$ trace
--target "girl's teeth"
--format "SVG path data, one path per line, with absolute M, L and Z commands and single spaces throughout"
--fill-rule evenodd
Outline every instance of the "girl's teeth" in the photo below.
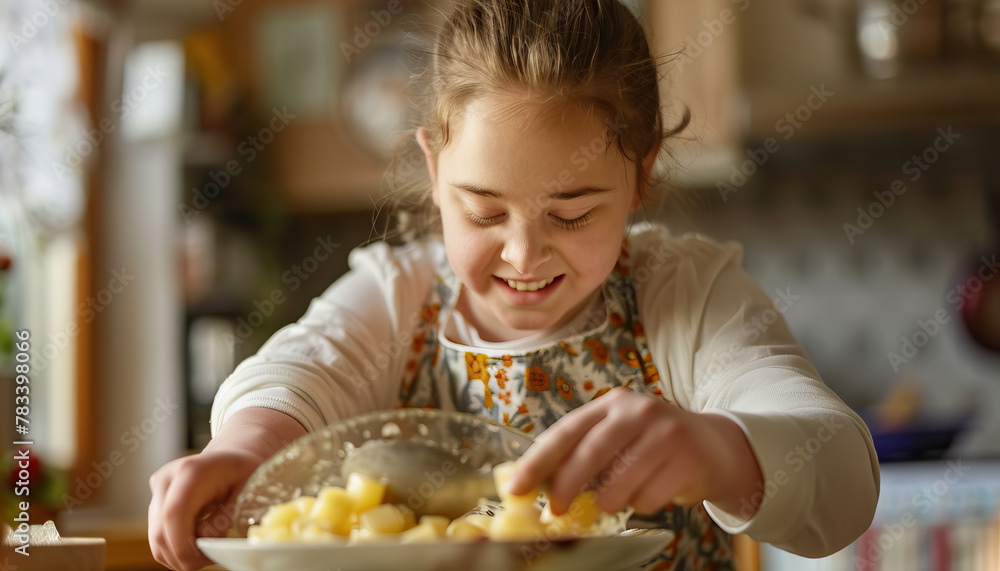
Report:
M 553 282 L 554 278 L 553 279 L 543 280 L 535 282 L 524 282 L 513 280 L 507 280 L 508 286 L 519 291 L 536 291 L 545 287 Z

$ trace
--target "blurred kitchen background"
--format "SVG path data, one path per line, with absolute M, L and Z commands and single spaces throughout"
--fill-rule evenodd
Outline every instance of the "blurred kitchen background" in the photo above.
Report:
M 31 448 L 40 461 L 40 516 L 54 516 L 65 534 L 108 537 L 108 569 L 151 569 L 145 533 L 149 475 L 162 464 L 206 445 L 211 397 L 228 372 L 344 272 L 350 249 L 379 237 L 385 221 L 377 216 L 389 177 L 419 178 L 423 160 L 399 135 L 409 124 L 419 88 L 405 86 L 420 63 L 411 49 L 424 45 L 449 0 L 4 0 L 0 13 L 0 229 L 0 440 L 13 442 L 13 331 L 31 331 Z M 647 217 L 669 222 L 676 230 L 743 242 L 746 268 L 773 297 L 828 384 L 870 421 L 883 462 L 882 501 L 872 530 L 855 545 L 825 561 L 805 562 L 764 547 L 759 554 L 764 569 L 1000 569 L 1000 264 L 1000 0 L 636 0 L 628 2 L 655 34 L 655 52 L 662 55 L 666 112 L 676 118 L 687 105 L 694 121 L 658 164 L 670 197 Z M 898 538 L 890 524 L 919 516 Z

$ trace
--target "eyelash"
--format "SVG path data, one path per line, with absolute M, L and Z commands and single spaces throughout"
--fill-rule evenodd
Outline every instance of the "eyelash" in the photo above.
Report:
M 550 214 L 549 216 L 561 227 L 568 230 L 577 230 L 583 227 L 590 222 L 593 216 L 591 212 L 588 212 L 577 218 L 568 220 Z M 466 213 L 469 220 L 477 227 L 487 227 L 496 223 L 505 215 L 501 214 L 488 218 L 484 218 L 476 215 L 467 208 Z

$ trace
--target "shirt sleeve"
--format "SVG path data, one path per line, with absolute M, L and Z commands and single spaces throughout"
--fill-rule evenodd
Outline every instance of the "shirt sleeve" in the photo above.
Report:
M 242 362 L 220 387 L 212 404 L 211 426 L 213 438 L 223 423 L 237 411 L 252 407 L 270 408 L 292 416 L 308 431 L 314 431 L 338 419 L 390 407 L 396 392 L 395 382 L 402 378 L 405 359 L 419 320 L 419 310 L 429 294 L 435 274 L 431 246 L 418 244 L 396 249 L 381 243 L 353 251 L 349 258 L 350 271 L 312 301 L 308 310 L 300 320 L 279 330 L 261 348 L 258 353 Z
M 728 513 L 706 501 L 707 512 L 726 532 L 744 534 L 802 556 L 819 557 L 837 552 L 860 536 L 872 522 L 879 491 L 879 468 L 870 433 L 860 417 L 825 386 L 801 346 L 795 341 L 782 315 L 797 298 L 787 289 L 773 300 L 740 268 L 741 248 L 734 243 L 719 244 L 694 237 L 673 239 L 664 232 L 647 232 L 636 242 L 641 254 L 632 262 L 640 311 L 654 361 L 660 369 L 665 395 L 687 410 L 722 414 L 742 428 L 760 465 L 765 488 L 741 503 L 740 513 Z

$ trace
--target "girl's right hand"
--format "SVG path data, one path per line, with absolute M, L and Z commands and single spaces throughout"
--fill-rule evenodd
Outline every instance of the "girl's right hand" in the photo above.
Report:
M 174 460 L 166 464 L 150 477 L 152 496 L 148 514 L 148 535 L 152 554 L 158 562 L 172 569 L 186 571 L 199 569 L 212 563 L 196 546 L 195 537 L 223 537 L 230 524 L 236 497 L 254 470 L 266 459 L 245 451 L 231 450 L 207 450 L 199 454 Z
M 152 498 L 149 509 L 148 534 L 151 550 L 156 560 L 172 569 L 186 571 L 199 569 L 212 563 L 196 546 L 195 538 L 200 536 L 211 537 L 223 536 L 230 525 L 236 498 L 244 485 L 257 467 L 288 443 L 306 434 L 306 430 L 292 417 L 274 410 L 261 408 L 247 408 L 232 414 L 202 453 L 170 461 L 150 477 Z

